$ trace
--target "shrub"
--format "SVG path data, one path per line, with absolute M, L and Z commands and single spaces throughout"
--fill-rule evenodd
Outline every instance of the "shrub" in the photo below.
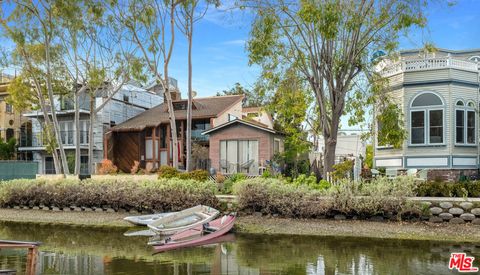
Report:
M 140 164 L 139 162 L 135 160 L 130 172 L 132 173 L 130 174 L 137 174 L 139 171 L 139 164 Z
M 161 166 L 159 169 L 159 178 L 163 178 L 167 179 L 179 177 L 179 172 L 176 168 L 169 166 Z
M 188 173 L 190 178 L 191 179 L 199 181 L 207 181 L 209 177 L 209 175 L 208 171 L 199 169 L 192 171 Z
M 333 180 L 335 182 L 342 179 L 349 178 L 353 169 L 354 163 L 352 160 L 346 160 L 342 162 L 334 165 L 333 166 L 334 171 L 332 171 L 331 175 Z
M 300 174 L 299 176 L 291 181 L 292 184 L 296 186 L 305 186 L 311 189 L 322 190 L 328 189 L 331 185 L 328 181 L 322 179 L 320 182 L 317 182 L 317 178 L 313 173 L 312 175 L 308 176 L 304 174 Z
M 445 182 L 439 181 L 429 181 L 421 183 L 417 187 L 416 192 L 418 196 L 437 197 L 480 197 L 480 182 L 476 181 L 471 182 L 467 181 L 458 183 Z
M 367 182 L 355 182 L 344 180 L 323 192 L 328 196 L 332 198 L 334 202 L 333 206 L 335 211 L 346 214 L 364 216 L 362 217 L 380 214 L 399 214 L 403 212 L 406 206 L 406 197 L 414 196 L 415 184 L 413 178 L 407 177 L 398 177 L 392 180 L 383 177 Z
M 413 195 L 415 185 L 412 178 L 400 177 L 391 181 L 384 178 L 367 182 L 360 182 L 342 181 L 338 184 L 331 186 L 327 181 L 320 184 L 326 187 L 323 191 L 315 190 L 303 184 L 285 184 L 285 181 L 278 179 L 271 179 L 257 178 L 240 181 L 234 184 L 234 193 L 238 195 L 238 204 L 239 210 L 261 212 L 267 214 L 277 214 L 284 217 L 301 218 L 311 218 L 326 215 L 334 215 L 339 213 L 364 217 L 380 214 L 401 215 L 407 210 L 413 213 L 417 210 L 408 204 L 405 198 Z
M 234 193 L 238 195 L 238 205 L 239 210 L 243 210 L 261 212 L 267 214 L 277 214 L 285 217 L 312 218 L 327 214 L 331 201 L 327 199 L 323 199 L 318 191 L 308 189 L 304 186 L 296 186 L 292 184 L 285 184 L 282 180 L 271 178 L 267 179 L 259 178 L 247 179 L 249 180 L 240 181 L 234 184 Z
M 114 165 L 112 161 L 107 159 L 103 159 L 101 162 L 101 164 L 98 172 L 103 175 L 110 174 L 115 174 L 118 172 L 118 168 Z
M 464 185 L 470 197 L 480 197 L 480 181 L 468 181 L 464 183 Z
M 14 180 L 0 183 L 0 207 L 20 205 L 38 206 L 42 205 L 62 207 L 69 207 L 73 205 L 89 207 L 106 207 L 155 211 L 176 211 L 199 204 L 203 204 L 218 208 L 219 203 L 215 195 L 216 185 L 211 182 L 200 182 L 192 180 L 166 179 L 151 181 L 134 182 L 121 179 L 103 180 L 88 179 L 83 181 L 75 180 L 48 181 L 42 180 Z
M 331 183 L 324 179 L 322 179 L 318 184 L 316 189 L 321 190 L 327 189 L 331 187 L 332 186 Z
M 234 183 L 247 179 L 245 174 L 237 173 L 236 174 L 232 174 L 230 177 L 225 180 L 223 184 L 223 188 L 222 193 L 227 194 L 231 194 L 233 190 L 232 188 L 233 188 Z
M 224 175 L 218 172 L 216 174 L 216 182 L 219 184 L 223 184 L 226 179 Z

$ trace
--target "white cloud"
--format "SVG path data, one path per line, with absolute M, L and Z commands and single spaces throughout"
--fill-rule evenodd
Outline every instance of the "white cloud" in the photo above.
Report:
M 246 41 L 245 39 L 237 39 L 235 40 L 231 40 L 225 41 L 222 43 L 220 44 L 225 45 L 241 45 L 241 46 L 245 45 Z

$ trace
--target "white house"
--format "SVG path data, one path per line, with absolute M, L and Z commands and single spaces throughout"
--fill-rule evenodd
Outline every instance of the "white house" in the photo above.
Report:
M 376 136 L 374 164 L 376 167 L 430 169 L 435 172 L 434 176 L 452 175 L 457 178 L 462 172 L 466 175 L 476 173 L 479 166 L 478 123 L 480 60 L 480 49 L 456 51 L 452 50 L 440 49 L 436 52 L 427 54 L 420 50 L 409 50 L 400 52 L 400 58 L 393 60 L 386 58 L 381 62 L 380 73 L 388 78 L 391 96 L 400 107 L 404 115 L 404 126 L 408 133 L 407 138 L 400 149 L 395 149 L 390 146 L 380 146 Z
M 100 162 L 103 158 L 104 133 L 110 128 L 123 122 L 163 102 L 162 96 L 150 90 L 146 90 L 136 83 L 128 83 L 123 86 L 105 105 L 97 114 L 93 128 L 94 138 L 94 151 L 92 164 Z M 68 158 L 68 154 L 73 154 L 75 149 L 75 136 L 80 134 L 81 162 L 81 174 L 87 173 L 88 169 L 88 147 L 90 140 L 88 135 L 90 115 L 90 106 L 88 94 L 80 95 L 80 129 L 79 133 L 75 133 L 74 120 L 75 113 L 72 100 L 63 98 L 58 95 L 55 99 L 54 104 L 60 128 L 62 143 Z M 46 152 L 46 148 L 43 139 L 42 126 L 43 114 L 40 110 L 23 114 L 31 120 L 31 137 L 26 139 L 30 141 L 28 144 L 21 143 L 18 151 L 32 152 L 33 160 L 39 163 L 38 174 L 54 174 L 55 170 L 52 156 Z M 95 99 L 95 107 L 100 106 L 108 97 L 99 94 Z
M 366 154 L 366 141 L 362 140 L 361 135 L 354 134 L 352 135 L 338 135 L 336 147 L 335 151 L 336 159 L 340 159 L 344 157 L 361 157 L 365 158 Z M 318 148 L 319 152 L 323 152 L 325 147 L 324 140 L 323 136 L 319 136 L 317 141 L 318 143 Z

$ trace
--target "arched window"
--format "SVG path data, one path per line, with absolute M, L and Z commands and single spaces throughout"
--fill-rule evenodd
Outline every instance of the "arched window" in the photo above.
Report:
M 462 101 L 462 105 L 457 104 L 455 114 L 455 121 L 456 125 L 455 130 L 455 143 L 458 145 L 475 145 L 476 135 L 476 119 L 474 107 L 474 103 L 470 101 L 465 107 Z
M 469 58 L 469 60 L 475 62 L 480 63 L 480 56 L 473 56 Z
M 439 145 L 444 144 L 444 102 L 438 95 L 432 92 L 425 92 L 416 96 L 411 103 L 410 110 L 410 145 Z

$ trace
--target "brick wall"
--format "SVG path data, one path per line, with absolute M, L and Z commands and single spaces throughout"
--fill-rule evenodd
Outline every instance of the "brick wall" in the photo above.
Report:
M 478 170 L 474 169 L 433 169 L 428 171 L 428 175 L 427 176 L 428 180 L 439 180 L 451 182 L 455 182 L 459 180 L 461 175 L 468 176 L 477 174 Z
M 273 147 L 272 143 L 273 139 L 271 133 L 241 124 L 233 124 L 235 125 L 228 126 L 222 129 L 216 131 L 210 134 L 209 141 L 210 148 L 209 151 L 209 157 L 211 160 L 211 166 L 219 172 L 220 150 L 220 140 L 258 140 L 259 144 L 259 159 L 260 165 L 263 165 L 266 160 L 270 160 L 273 154 Z

